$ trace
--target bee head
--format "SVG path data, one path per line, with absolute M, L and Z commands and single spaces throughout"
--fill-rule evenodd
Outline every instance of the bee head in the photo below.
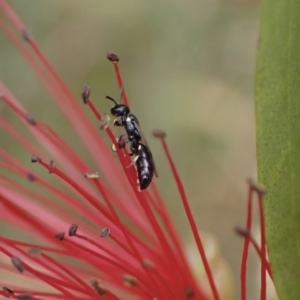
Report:
M 119 117 L 130 112 L 130 110 L 128 106 L 124 104 L 119 104 L 112 98 L 108 96 L 106 96 L 106 98 L 114 102 L 115 104 L 116 105 L 111 108 L 111 114 L 114 116 Z
M 121 116 L 125 114 L 128 114 L 130 111 L 129 107 L 123 104 L 117 104 L 111 108 L 111 114 L 117 117 Z

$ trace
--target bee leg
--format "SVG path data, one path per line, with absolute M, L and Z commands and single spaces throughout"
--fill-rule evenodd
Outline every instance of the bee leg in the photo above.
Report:
M 127 168 L 131 167 L 137 160 L 139 156 L 136 156 L 133 160 L 130 165 L 127 166 Z
M 118 121 L 120 120 L 114 119 L 113 124 L 113 126 L 117 126 L 120 127 L 124 125 Z
M 127 142 L 128 144 L 128 136 L 126 134 L 122 134 L 119 138 L 116 138 L 116 143 L 118 147 L 118 149 L 122 149 L 125 148 L 126 144 Z M 115 144 L 112 144 L 111 149 L 112 147 L 113 152 L 117 152 L 117 148 L 116 148 Z

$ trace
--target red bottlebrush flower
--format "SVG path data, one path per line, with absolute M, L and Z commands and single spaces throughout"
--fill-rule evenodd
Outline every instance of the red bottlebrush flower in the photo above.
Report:
M 0 275 L 1 296 L 19 299 L 96 299 L 100 297 L 107 299 L 149 299 L 153 300 L 184 299 L 207 300 L 231 299 L 222 295 L 222 280 L 218 267 L 216 273 L 211 261 L 219 254 L 214 254 L 212 259 L 207 258 L 202 241 L 191 212 L 184 189 L 167 145 L 165 132 L 156 130 L 152 133 L 160 140 L 173 174 L 195 241 L 197 256 L 202 265 L 196 268 L 189 263 L 154 179 L 148 188 L 141 190 L 137 182 L 139 169 L 136 165 L 141 152 L 133 152 L 135 160 L 130 157 L 126 146 L 130 137 L 123 136 L 117 139 L 109 127 L 110 117 L 105 114 L 101 115 L 92 102 L 89 87 L 85 86 L 81 95 L 84 102 L 100 123 L 100 128 L 110 139 L 119 160 L 113 158 L 111 149 L 104 142 L 96 128 L 92 125 L 79 104 L 62 81 L 24 25 L 5 1 L 0 0 L 0 6 L 6 17 L 0 20 L 1 29 L 34 70 L 72 126 L 96 164 L 91 167 L 48 125 L 33 117 L 8 89 L 4 83 L 0 81 L 1 105 L 7 105 L 24 126 L 43 147 L 42 151 L 21 134 L 14 126 L 1 116 L 0 125 L 31 157 L 31 161 L 48 172 L 47 176 L 56 176 L 60 182 L 59 186 L 49 183 L 46 176 L 40 177 L 6 151 L 0 148 L 0 165 L 4 172 L 0 176 L 0 189 L 1 221 L 9 226 L 9 234 L 0 233 L 0 259 L 2 278 Z M 247 222 L 247 229 L 238 231 L 245 236 L 245 253 L 242 265 L 242 286 L 245 282 L 247 251 L 250 242 L 256 245 L 262 261 L 262 300 L 265 300 L 265 273 L 270 270 L 265 255 L 264 233 L 260 249 L 251 238 L 251 223 Z M 107 59 L 113 63 L 124 105 L 129 105 L 119 68 L 119 57 L 113 53 L 107 53 Z M 201 269 L 203 264 L 204 271 L 200 277 L 192 269 Z M 246 300 L 245 284 L 242 290 L 242 300 Z M 151 154 L 147 154 L 145 163 L 152 159 Z M 27 178 L 30 184 L 23 184 L 22 178 Z M 20 40 L 16 32 L 20 32 L 24 40 Z M 255 189 L 250 185 L 251 198 Z M 141 162 L 141 169 L 146 166 Z

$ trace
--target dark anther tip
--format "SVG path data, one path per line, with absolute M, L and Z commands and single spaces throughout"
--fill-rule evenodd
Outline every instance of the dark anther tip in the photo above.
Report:
M 78 229 L 78 225 L 76 224 L 72 224 L 69 229 L 68 235 L 70 236 L 74 236 L 76 233 Z
M 81 97 L 82 95 L 82 99 L 85 105 L 86 104 L 87 104 L 89 100 L 90 94 L 90 89 L 89 85 L 85 85 L 82 90 Z
M 110 117 L 106 112 L 101 118 L 100 123 L 100 127 L 99 125 L 100 130 L 103 130 L 108 128 L 109 126 L 110 121 Z
M 236 228 L 235 226 L 235 232 L 239 235 L 243 237 L 249 237 L 250 235 L 250 231 L 245 228 L 237 226 Z
M 110 232 L 110 229 L 108 227 L 104 227 L 106 228 L 102 229 L 100 236 L 102 237 L 106 237 L 109 236 Z
M 27 292 L 25 293 L 19 294 L 16 298 L 16 299 L 23 300 L 27 300 L 32 299 L 33 295 L 29 292 Z
M 12 296 L 14 295 L 14 292 L 10 289 L 4 286 L 2 288 L 3 292 Z
M 28 253 L 30 256 L 34 256 L 35 257 L 40 255 L 41 253 L 41 249 L 37 247 L 33 247 L 28 249 Z
M 159 129 L 154 129 L 152 132 L 153 136 L 159 138 L 164 138 L 166 137 L 166 133 L 163 131 Z
M 33 114 L 32 116 L 29 112 L 26 116 L 26 119 L 27 123 L 33 126 L 37 125 L 36 124 L 36 122 L 33 116 Z
M 107 52 L 107 59 L 112 62 L 114 63 L 118 63 L 119 61 L 119 57 L 115 54 L 111 52 Z
M 92 278 L 90 282 L 91 282 L 91 285 L 95 291 L 98 295 L 102 296 L 106 294 L 106 290 L 105 289 L 101 284 L 98 279 Z
M 132 287 L 137 285 L 138 281 L 137 278 L 129 274 L 125 274 L 123 277 L 123 281 L 124 285 L 129 286 L 127 287 Z
M 184 294 L 186 299 L 190 299 L 193 298 L 195 294 L 193 289 L 189 287 L 187 287 L 186 289 L 185 287 Z
M 28 172 L 26 176 L 28 180 L 32 182 L 35 181 L 36 178 L 32 173 Z
M 31 40 L 32 39 L 31 32 L 30 34 L 29 30 L 25 29 L 23 29 L 22 33 L 21 33 L 24 40 L 27 41 Z
M 266 194 L 267 192 L 267 188 L 262 185 L 256 182 L 251 178 L 248 178 L 247 181 L 250 187 L 259 194 L 262 195 Z
M 22 273 L 25 269 L 24 263 L 16 256 L 12 256 L 11 259 L 11 261 L 13 265 L 18 271 Z
M 64 238 L 65 233 L 64 232 L 60 232 L 56 234 L 55 237 L 57 240 L 62 241 Z
M 56 164 L 54 160 L 51 160 L 49 164 L 49 165 L 52 169 L 56 168 Z
M 42 160 L 36 155 L 34 153 L 31 157 L 31 162 L 34 163 L 39 162 Z
M 143 266 L 145 269 L 149 269 L 153 268 L 154 265 L 152 261 L 148 259 L 144 259 L 143 262 Z

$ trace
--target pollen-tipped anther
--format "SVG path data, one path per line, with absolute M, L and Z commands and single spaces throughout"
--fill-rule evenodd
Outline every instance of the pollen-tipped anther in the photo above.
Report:
M 153 268 L 154 265 L 153 262 L 148 259 L 144 259 L 143 262 L 143 266 L 145 269 L 149 269 Z
M 49 164 L 49 165 L 51 169 L 55 169 L 56 168 L 56 164 L 54 160 L 51 160 Z M 51 173 L 51 170 L 49 170 L 49 173 Z
M 36 122 L 32 114 L 28 113 L 26 116 L 26 119 L 27 123 L 33 126 L 37 125 L 36 124 Z
M 35 257 L 40 255 L 41 253 L 41 249 L 37 247 L 33 247 L 28 249 L 28 253 L 30 256 L 34 256 Z
M 14 291 L 13 298 L 23 299 L 38 298 L 86 299 L 101 296 L 108 299 L 121 299 L 123 295 L 129 299 L 140 298 L 152 300 L 190 298 L 193 291 L 196 299 L 206 299 L 190 271 L 180 242 L 155 184 L 150 192 L 139 193 L 135 183 L 137 178 L 146 171 L 152 176 L 155 168 L 150 150 L 139 138 L 137 134 L 130 135 L 128 128 L 119 120 L 124 133 L 128 131 L 131 144 L 131 154 L 126 149 L 118 152 L 119 148 L 125 148 L 129 139 L 124 135 L 118 141 L 109 126 L 108 118 L 100 113 L 90 99 L 90 88 L 86 84 L 81 95 L 84 102 L 95 116 L 115 147 L 123 170 L 114 161 L 88 120 L 77 106 L 76 101 L 41 50 L 22 24 L 11 12 L 6 1 L 0 1 L 0 7 L 7 11 L 7 16 L 21 33 L 31 49 L 15 44 L 34 69 L 47 88 L 55 98 L 90 153 L 96 158 L 100 173 L 105 180 L 97 180 L 100 176 L 98 172 L 87 172 L 85 178 L 94 179 L 93 185 L 84 181 L 83 174 L 89 169 L 85 162 L 67 142 L 49 126 L 34 120 L 33 116 L 24 114 L 24 110 L 3 86 L 3 100 L 14 112 L 16 116 L 32 125 L 29 129 L 47 150 L 55 149 L 54 153 L 61 168 L 70 172 L 65 173 L 56 166 L 54 161 L 42 162 L 43 154 L 32 156 L 31 161 L 37 162 L 48 171 L 52 172 L 63 183 L 57 187 L 37 176 L 35 183 L 45 190 L 46 197 L 21 185 L 17 192 L 18 182 L 3 181 L 5 195 L 1 195 L 1 200 L 4 204 L 4 220 L 20 227 L 28 238 L 34 228 L 33 237 L 39 243 L 42 252 L 39 258 L 32 258 L 23 250 L 33 244 L 20 242 L 1 237 L 1 252 L 10 257 L 11 250 L 24 256 L 24 263 L 14 256 L 11 261 L 21 273 L 25 266 L 26 272 L 49 285 L 53 291 L 36 292 L 35 285 L 33 295 L 24 293 L 22 288 L 14 281 L 11 287 Z M 64 240 L 65 232 L 53 232 L 48 223 L 59 224 L 79 216 L 85 224 L 86 235 L 76 233 L 78 226 L 74 223 L 66 233 L 70 235 Z M 130 107 L 118 65 L 119 59 L 115 53 L 107 53 L 107 58 L 113 65 L 121 95 L 121 103 Z M 4 166 L 21 176 L 34 181 L 34 176 L 28 173 L 26 167 L 7 156 Z M 35 145 L 15 132 L 13 127 L 6 127 L 20 143 L 22 148 L 35 149 Z M 99 274 L 107 285 L 106 290 L 98 279 L 93 279 L 89 285 L 85 282 L 92 265 L 95 270 L 101 270 Z M 98 227 L 98 239 L 89 238 L 88 231 Z M 191 222 L 192 214 L 188 211 L 186 201 L 184 205 L 194 234 L 196 226 Z M 160 138 L 164 144 L 166 134 L 161 131 L 154 131 L 154 135 Z M 181 195 L 185 192 L 176 174 L 175 179 Z M 34 248 L 29 250 L 29 255 L 38 255 L 40 250 Z M 58 241 L 48 241 L 49 235 L 64 243 L 57 246 Z M 8 37 L 14 41 L 14 31 L 8 29 Z M 205 269 L 210 279 L 205 262 L 202 248 L 198 246 L 203 257 Z M 103 220 L 113 231 L 107 228 L 102 229 Z M 147 147 L 144 153 L 137 155 L 137 151 L 143 150 L 143 146 Z M 59 261 L 66 255 L 71 258 L 63 262 Z M 135 125 L 127 117 L 127 125 Z M 99 235 L 108 239 L 99 241 Z M 132 162 L 130 155 L 134 155 L 136 160 Z M 18 203 L 25 203 L 20 209 Z M 127 168 L 135 164 L 137 168 Z M 113 296 L 115 288 L 118 296 Z M 7 154 L 1 151 L 1 157 Z M 59 201 L 50 201 L 53 197 Z M 145 260 L 149 256 L 153 261 Z M 67 102 L 60 102 L 63 97 Z M 80 197 L 73 197 L 73 192 Z M 5 192 L 10 188 L 12 193 Z M 196 236 L 196 244 L 200 238 Z M 215 295 L 214 300 L 220 299 Z M 125 285 L 132 287 L 128 289 Z
M 90 95 L 90 87 L 87 85 L 86 84 L 83 88 L 83 89 L 81 94 L 83 102 L 86 104 L 88 103 Z
M 113 152 L 117 152 L 117 148 L 116 148 L 114 143 L 113 145 L 112 143 L 111 148 Z M 116 139 L 117 141 L 118 143 L 118 139 Z
M 259 184 L 252 179 L 253 178 L 248 178 L 247 181 L 250 187 L 252 187 L 254 191 L 255 191 L 259 194 L 261 195 L 265 195 L 267 193 L 267 189 L 263 185 Z
M 2 287 L 3 292 L 8 295 L 10 296 L 14 296 L 14 292 L 10 289 L 4 286 L 5 287 Z
M 69 229 L 68 235 L 70 236 L 74 236 L 76 233 L 78 229 L 78 225 L 76 224 L 72 224 Z
M 32 36 L 30 32 L 28 31 L 30 30 L 24 29 L 21 34 L 22 34 L 23 39 L 26 41 L 28 41 L 32 39 Z
M 123 281 L 124 285 L 129 286 L 127 287 L 131 287 L 136 286 L 138 282 L 136 277 L 133 276 L 129 274 L 125 274 L 123 277 Z
M 34 163 L 39 162 L 42 160 L 36 155 L 34 153 L 31 157 L 31 162 Z
M 115 54 L 111 52 L 108 52 L 107 55 L 107 59 L 112 62 L 114 63 L 118 63 L 119 61 L 119 57 Z
M 166 137 L 166 133 L 163 131 L 159 129 L 154 129 L 152 132 L 153 136 L 159 138 L 164 138 Z
M 49 164 L 50 168 L 49 171 L 50 175 L 52 173 L 51 169 L 55 169 L 56 168 L 56 164 L 54 160 L 51 160 Z
M 24 263 L 16 256 L 13 256 L 11 259 L 11 261 L 13 265 L 19 272 L 23 272 L 25 269 Z
M 126 134 L 122 134 L 118 139 L 118 145 L 119 149 L 123 149 L 125 146 L 127 142 L 128 144 L 129 139 L 128 141 L 128 136 Z
M 246 238 L 247 236 L 248 238 L 251 234 L 250 231 L 245 228 L 239 227 L 238 226 L 235 228 L 235 232 L 239 235 Z
M 106 294 L 106 291 L 103 286 L 99 281 L 100 280 L 95 279 L 91 279 L 91 285 L 94 289 L 98 295 L 102 296 Z
M 106 112 L 101 118 L 100 123 L 100 127 L 99 125 L 100 130 L 103 130 L 108 128 L 109 126 L 110 121 L 110 117 Z
M 99 179 L 100 177 L 100 173 L 97 171 L 89 171 L 85 173 L 84 177 L 88 179 Z
M 36 177 L 31 173 L 29 173 L 31 172 L 27 173 L 27 175 L 26 175 L 28 180 L 32 182 L 35 181 Z
M 106 228 L 102 229 L 100 236 L 102 237 L 106 237 L 109 236 L 110 232 L 110 229 L 108 227 L 104 227 Z
M 57 240 L 62 241 L 64 238 L 65 233 L 64 232 L 60 232 L 56 234 L 55 237 Z

